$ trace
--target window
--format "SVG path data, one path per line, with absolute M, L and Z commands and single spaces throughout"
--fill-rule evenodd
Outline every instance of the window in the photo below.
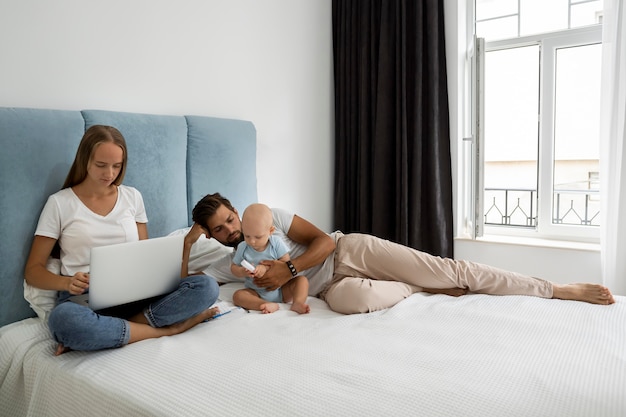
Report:
M 474 50 L 476 58 L 472 79 L 473 146 L 474 204 L 470 204 L 468 224 L 474 234 L 502 234 L 585 241 L 595 241 L 599 235 L 600 214 L 599 167 L 599 130 L 602 0 L 475 0 L 475 33 L 485 42 L 478 42 Z

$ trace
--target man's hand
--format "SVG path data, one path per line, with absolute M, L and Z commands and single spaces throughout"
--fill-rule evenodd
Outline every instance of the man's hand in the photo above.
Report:
M 205 235 L 205 237 L 209 238 L 204 228 L 202 228 L 199 224 L 195 223 L 194 223 L 190 230 L 187 233 L 184 240 L 186 246 L 190 247 L 198 240 L 201 235 Z
M 190 255 L 191 249 L 192 247 L 200 237 L 201 235 L 205 235 L 208 239 L 209 237 L 205 229 L 195 222 L 187 233 L 184 238 L 184 242 L 183 249 L 181 267 L 181 278 L 185 278 L 190 275 L 188 270 L 188 266 Z
M 291 279 L 292 275 L 285 262 L 274 260 L 265 260 L 260 263 L 268 268 L 263 277 L 258 277 L 254 279 L 255 285 L 265 288 L 268 290 L 275 290 L 281 287 Z

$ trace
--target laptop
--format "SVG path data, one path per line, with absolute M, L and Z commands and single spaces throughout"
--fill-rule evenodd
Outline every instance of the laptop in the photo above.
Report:
M 69 300 L 89 307 L 93 310 L 101 310 L 155 297 L 169 293 L 176 289 L 180 282 L 181 265 L 184 235 L 175 235 L 91 248 L 89 293 L 70 297 Z

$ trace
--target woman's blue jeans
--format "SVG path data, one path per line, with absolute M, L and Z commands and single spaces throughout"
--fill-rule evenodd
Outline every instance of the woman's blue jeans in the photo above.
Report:
M 56 341 L 73 350 L 96 350 L 119 347 L 129 343 L 130 336 L 130 329 L 128 321 L 123 318 L 101 314 L 93 311 L 89 308 L 66 300 L 70 295 L 66 292 L 62 292 L 59 296 L 57 305 L 50 314 L 48 323 L 50 331 Z M 216 302 L 219 294 L 219 286 L 213 278 L 205 275 L 194 275 L 181 280 L 178 289 L 164 296 L 158 298 L 142 308 L 146 318 L 153 327 L 162 327 L 183 321 L 200 313 Z

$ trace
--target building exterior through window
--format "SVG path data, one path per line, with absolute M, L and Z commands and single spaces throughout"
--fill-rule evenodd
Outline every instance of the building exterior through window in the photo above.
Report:
M 473 95 L 475 127 L 476 155 L 473 174 L 480 181 L 474 181 L 476 200 L 474 222 L 484 234 L 507 234 L 586 241 L 593 241 L 599 237 L 600 213 L 599 164 L 601 36 L 603 1 L 597 0 L 475 0 L 475 37 L 484 39 L 484 49 L 477 48 Z

